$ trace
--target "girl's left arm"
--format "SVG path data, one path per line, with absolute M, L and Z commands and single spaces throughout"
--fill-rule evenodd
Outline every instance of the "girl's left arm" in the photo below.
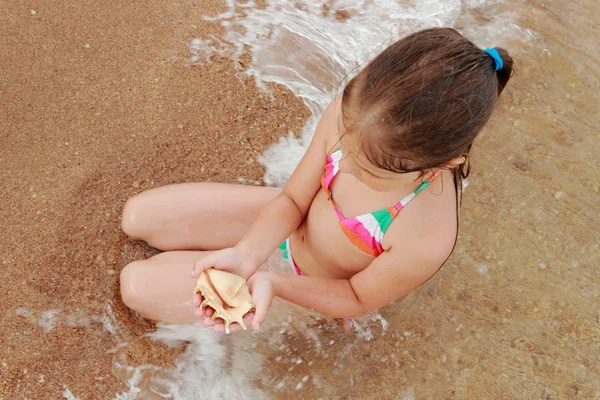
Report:
M 429 279 L 442 265 L 453 247 L 439 245 L 435 248 L 419 248 L 419 241 L 406 239 L 373 260 L 369 266 L 349 279 L 335 279 L 306 276 L 297 276 L 293 274 L 268 271 L 259 271 L 252 275 L 248 281 L 256 309 L 253 315 L 248 315 L 247 323 L 257 330 L 262 322 L 266 319 L 268 311 L 275 296 L 325 315 L 338 318 L 358 317 L 378 309 L 403 296 Z M 207 317 L 204 321 L 205 326 L 213 326 L 218 331 L 223 331 L 220 321 L 213 321 Z
M 257 274 L 267 274 L 263 277 L 258 276 L 254 279 L 265 279 L 271 282 L 274 295 L 288 301 L 322 314 L 338 318 L 357 317 L 378 309 L 403 296 L 429 279 L 439 268 L 443 261 L 436 257 L 430 257 L 426 254 L 415 256 L 415 252 L 407 252 L 404 248 L 396 252 L 392 249 L 377 257 L 366 269 L 348 279 L 331 279 L 272 272 L 261 272 Z M 257 303 L 256 317 L 261 323 L 265 316 Z

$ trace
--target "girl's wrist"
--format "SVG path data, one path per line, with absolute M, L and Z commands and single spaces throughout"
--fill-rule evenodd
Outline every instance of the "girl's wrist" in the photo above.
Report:
M 278 275 L 276 272 L 270 271 L 263 271 L 262 273 L 266 274 L 264 279 L 266 279 L 270 282 L 271 286 L 271 289 L 274 297 L 277 297 L 279 294 L 278 287 L 277 282 L 278 284 Z
M 278 296 L 278 284 L 277 286 L 278 278 L 278 273 L 271 271 L 259 271 L 254 273 L 250 279 L 252 283 L 257 280 L 265 280 L 269 282 L 271 287 L 272 292 L 274 296 Z
M 257 269 L 266 262 L 255 249 L 249 246 L 241 240 L 235 247 L 241 253 L 244 263 L 250 271 L 250 275 L 256 272 Z

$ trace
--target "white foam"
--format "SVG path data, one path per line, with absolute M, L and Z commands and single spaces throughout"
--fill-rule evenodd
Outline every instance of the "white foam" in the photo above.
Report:
M 79 400 L 79 398 L 74 395 L 73 394 L 65 385 L 65 389 L 63 393 L 63 397 L 68 400 Z
M 15 311 L 16 314 L 20 316 L 22 316 L 29 319 L 32 315 L 31 311 L 29 310 L 25 307 L 18 307 Z
M 409 388 L 409 389 L 402 392 L 402 400 L 415 400 L 414 388 Z
M 27 319 L 30 323 L 39 325 L 47 332 L 51 331 L 58 325 L 63 324 L 70 327 L 90 327 L 90 322 L 95 322 L 102 325 L 102 330 L 118 338 L 118 331 L 116 327 L 116 320 L 112 311 L 111 305 L 107 303 L 107 314 L 103 315 L 93 315 L 89 317 L 78 313 L 72 314 L 65 314 L 59 309 L 54 309 L 42 311 L 38 315 L 25 307 L 18 307 L 15 311 L 16 314 Z
M 223 342 L 224 336 L 209 329 L 202 328 L 199 324 L 159 324 L 156 331 L 148 336 L 174 347 L 187 344 L 184 353 L 176 360 L 174 369 L 164 369 L 151 365 L 145 365 L 133 367 L 115 363 L 115 368 L 124 368 L 134 372 L 128 382 L 129 390 L 116 395 L 115 400 L 130 400 L 144 397 L 139 388 L 140 382 L 147 381 L 154 394 L 160 394 L 165 398 L 197 400 L 225 399 L 229 400 L 246 399 L 267 399 L 266 395 L 258 389 L 253 387 L 253 380 L 256 372 L 260 370 L 261 358 L 255 353 L 247 350 L 253 340 L 249 333 L 239 333 L 228 338 L 236 338 L 228 343 L 229 349 Z
M 388 321 L 378 312 L 374 312 L 360 318 L 355 319 L 356 324 L 354 325 L 355 331 L 356 336 L 366 341 L 370 341 L 375 337 L 375 333 L 373 331 L 378 322 L 382 330 L 386 331 L 388 327 Z
M 476 264 L 477 270 L 480 274 L 487 274 L 489 270 L 489 266 L 485 264 Z
M 25 307 L 18 307 L 15 311 L 16 314 L 27 319 L 31 323 L 39 325 L 47 332 L 51 331 L 57 323 L 57 319 L 61 311 L 57 309 L 48 310 L 40 312 L 39 317 L 36 317 L 30 310 Z
M 133 375 L 128 382 L 128 391 L 126 392 L 119 393 L 115 395 L 115 400 L 132 400 L 137 399 L 138 394 L 140 394 L 141 390 L 138 386 L 142 380 L 144 372 L 148 370 L 156 370 L 160 371 L 160 368 L 152 365 L 143 365 L 134 367 L 123 365 L 115 361 L 113 364 L 115 368 L 123 368 L 129 371 L 133 371 Z
M 221 22 L 226 31 L 222 39 L 193 39 L 190 45 L 192 53 L 191 60 L 198 61 L 215 52 L 230 52 L 235 61 L 245 52 L 249 52 L 252 60 L 240 73 L 240 77 L 253 77 L 258 87 L 267 91 L 267 83 L 275 83 L 285 86 L 305 103 L 312 115 L 307 121 L 298 140 L 291 134 L 265 152 L 258 160 L 266 167 L 264 182 L 270 185 L 283 186 L 304 153 L 311 139 L 319 117 L 326 106 L 343 86 L 346 77 L 351 77 L 376 54 L 395 40 L 417 30 L 437 26 L 455 26 L 459 19 L 465 27 L 462 31 L 483 46 L 497 46 L 510 38 L 523 35 L 521 28 L 511 22 L 513 16 L 496 14 L 487 22 L 475 21 L 471 11 L 489 7 L 501 0 L 425 0 L 414 2 L 401 2 L 389 0 L 340 0 L 332 3 L 328 0 L 306 1 L 271 0 L 265 9 L 256 9 L 253 2 L 242 2 L 227 0 L 227 11 L 217 16 L 205 19 Z M 336 14 L 349 16 L 341 21 L 336 19 Z M 331 8 L 324 14 L 324 4 Z
M 56 317 L 60 312 L 60 310 L 48 310 L 40 313 L 40 317 L 38 322 L 40 326 L 41 326 L 47 331 L 49 331 L 53 329 L 56 323 Z

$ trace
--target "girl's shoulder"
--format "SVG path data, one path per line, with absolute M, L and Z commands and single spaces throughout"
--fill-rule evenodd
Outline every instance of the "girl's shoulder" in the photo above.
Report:
M 446 170 L 429 189 L 420 193 L 399 213 L 384 236 L 384 248 L 401 248 L 414 253 L 417 258 L 428 260 L 432 267 L 441 266 L 452 252 L 457 238 L 458 226 L 458 210 L 456 193 L 454 189 L 452 172 Z
M 320 134 L 325 137 L 326 145 L 326 152 L 330 153 L 334 149 L 338 146 L 341 135 L 340 128 L 340 120 L 342 116 L 341 97 L 335 97 L 326 108 L 323 113 L 320 120 L 315 134 Z M 317 131 L 322 130 L 322 133 Z

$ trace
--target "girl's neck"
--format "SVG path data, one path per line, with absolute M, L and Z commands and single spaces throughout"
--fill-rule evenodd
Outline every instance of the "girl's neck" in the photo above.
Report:
M 392 192 L 396 191 L 400 193 L 409 193 L 415 190 L 428 178 L 433 174 L 430 172 L 423 174 L 418 171 L 400 174 L 394 174 L 394 176 L 387 178 L 374 178 L 362 176 L 359 174 L 353 174 L 355 177 L 371 189 L 378 192 Z

